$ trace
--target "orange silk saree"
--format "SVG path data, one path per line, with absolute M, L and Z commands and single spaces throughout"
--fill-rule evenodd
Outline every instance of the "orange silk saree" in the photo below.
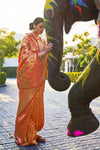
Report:
M 41 130 L 43 128 L 44 122 L 44 108 L 43 97 L 45 82 L 46 75 L 47 71 L 48 59 L 48 55 L 46 55 L 42 58 L 41 59 L 38 57 L 38 53 L 46 47 L 46 42 L 40 37 L 37 39 L 35 39 L 32 33 L 28 33 L 30 34 L 26 34 L 22 41 L 19 56 L 19 64 L 17 72 L 17 83 L 19 90 L 19 103 L 18 107 L 17 112 L 15 127 L 15 137 L 20 145 L 24 146 L 25 145 L 30 145 L 34 143 L 34 139 L 35 141 L 37 138 L 37 132 Z

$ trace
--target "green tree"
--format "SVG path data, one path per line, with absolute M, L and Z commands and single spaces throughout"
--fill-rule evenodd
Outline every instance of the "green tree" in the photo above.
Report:
M 75 49 L 74 50 L 74 54 L 77 55 L 75 54 L 79 55 L 79 59 L 78 60 L 74 60 L 76 61 L 76 65 L 74 62 L 76 70 L 77 71 L 83 71 L 84 69 L 89 63 L 95 55 L 97 51 L 97 47 L 92 45 L 90 38 L 88 38 L 89 34 L 90 33 L 86 32 L 80 35 L 74 35 L 73 39 L 72 40 L 73 42 L 78 41 L 78 42 Z
M 64 48 L 63 53 L 63 57 L 69 52 L 73 52 L 74 49 L 73 46 L 66 46 L 68 47 Z
M 66 49 L 67 53 L 69 51 L 70 48 L 70 52 L 73 52 L 74 57 L 75 55 L 79 55 L 79 58 L 74 58 L 74 65 L 75 71 L 83 71 L 84 69 L 89 63 L 95 55 L 97 51 L 98 48 L 97 47 L 92 45 L 90 38 L 88 38 L 89 34 L 88 32 L 84 32 L 83 34 L 79 35 L 78 34 L 74 35 L 74 36 L 72 40 L 73 42 L 77 42 L 77 43 L 71 50 L 71 48 L 70 46 L 68 50 L 68 48 L 67 46 L 68 51 Z M 65 54 L 65 53 L 66 52 L 62 53 Z
M 3 62 L 4 64 L 4 59 L 5 57 L 9 58 L 14 56 L 18 56 L 19 47 L 18 47 L 21 41 L 16 41 L 14 37 L 15 33 L 16 32 L 11 31 L 13 32 L 8 32 L 8 29 L 4 28 L 0 28 L 0 72 L 2 70 Z

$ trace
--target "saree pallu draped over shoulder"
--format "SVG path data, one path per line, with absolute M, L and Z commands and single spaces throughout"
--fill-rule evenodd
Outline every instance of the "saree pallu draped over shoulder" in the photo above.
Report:
M 37 132 L 41 130 L 43 128 L 44 122 L 44 110 L 43 95 L 44 91 L 45 81 L 47 70 L 48 60 L 48 56 L 46 55 L 40 60 L 38 56 L 39 51 L 40 53 L 41 48 L 40 48 L 42 44 L 42 50 L 45 49 L 46 45 L 46 41 L 41 38 L 39 40 L 35 39 L 31 32 L 23 38 L 21 45 L 19 56 L 19 64 L 17 72 L 17 83 L 19 90 L 19 103 L 18 107 L 17 112 L 15 127 L 15 137 L 20 145 L 24 146 L 25 145 L 30 145 L 34 143 L 34 139 L 35 141 L 37 138 Z

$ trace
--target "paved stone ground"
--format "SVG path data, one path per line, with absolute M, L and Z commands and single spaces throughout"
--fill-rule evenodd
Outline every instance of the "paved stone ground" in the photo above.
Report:
M 47 80 L 46 82 L 46 86 L 44 95 L 45 115 L 45 121 L 44 128 L 38 133 L 46 138 L 46 143 L 41 143 L 40 142 L 38 146 L 31 145 L 33 146 L 28 146 L 22 147 L 16 144 L 13 137 L 15 120 L 18 102 L 18 91 L 16 83 L 16 79 L 13 79 L 9 78 L 6 83 L 8 85 L 4 87 L 0 87 L 0 150 L 100 150 L 100 127 L 93 133 L 90 134 L 85 136 L 75 138 L 69 137 L 66 134 L 66 128 L 68 123 L 70 119 L 70 112 L 69 112 L 67 100 L 68 90 L 64 92 L 59 92 L 55 91 L 49 86 Z M 98 97 L 92 102 L 91 107 L 93 111 L 99 120 L 100 120 L 100 97 Z

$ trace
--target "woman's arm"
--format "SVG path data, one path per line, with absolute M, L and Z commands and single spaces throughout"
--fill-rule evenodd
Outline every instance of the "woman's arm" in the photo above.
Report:
M 50 52 L 48 51 L 51 51 L 53 47 L 53 45 L 54 44 L 50 43 L 46 46 L 45 50 L 44 50 L 40 52 L 39 52 L 38 56 L 41 57 L 42 57 L 47 54 Z

